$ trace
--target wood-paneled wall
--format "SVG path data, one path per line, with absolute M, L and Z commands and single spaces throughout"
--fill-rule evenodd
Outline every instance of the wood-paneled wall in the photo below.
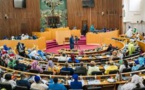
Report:
M 7 36 L 9 37 L 13 35 L 20 35 L 18 34 L 26 33 L 31 34 L 33 30 L 34 31 L 39 31 L 40 27 L 40 5 L 39 0 L 26 0 L 26 8 L 22 9 L 20 9 L 14 8 L 13 1 L 15 0 L 0 0 L 0 38 L 4 37 L 2 36 Z M 8 18 L 9 19 L 5 19 L 5 14 L 7 14 Z
M 82 22 L 83 20 L 87 20 L 87 21 L 89 28 L 91 24 L 94 24 L 95 28 L 101 29 L 105 27 L 108 28 L 117 28 L 121 30 L 122 30 L 122 0 L 94 0 L 95 2 L 95 7 L 91 8 L 83 8 L 82 5 L 82 0 L 67 0 L 67 4 L 68 18 L 68 26 L 72 28 L 73 26 L 77 26 L 77 28 L 82 28 Z M 104 15 L 101 14 L 104 12 Z

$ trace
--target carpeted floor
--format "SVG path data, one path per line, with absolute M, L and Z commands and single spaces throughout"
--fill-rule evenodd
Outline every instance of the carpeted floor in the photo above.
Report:
M 44 51 L 54 53 L 58 54 L 57 53 L 59 52 L 57 51 L 63 48 L 65 48 L 69 49 L 69 45 L 64 45 L 66 46 L 62 46 L 51 48 Z M 93 49 L 99 47 L 99 45 L 79 45 L 81 51 L 82 50 Z

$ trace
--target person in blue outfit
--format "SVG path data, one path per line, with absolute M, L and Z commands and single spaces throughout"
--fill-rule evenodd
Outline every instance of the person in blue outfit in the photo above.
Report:
M 70 83 L 70 88 L 72 89 L 79 90 L 77 89 L 82 89 L 82 82 L 79 82 L 78 80 L 78 76 L 79 75 L 75 74 L 71 77 L 73 77 L 74 81 Z
M 144 59 L 143 55 L 140 55 L 138 59 L 139 65 L 142 66 L 145 64 L 145 57 Z
M 37 52 L 42 59 L 45 60 L 46 60 L 46 57 L 44 52 L 40 50 L 37 51 L 39 52 Z
M 8 45 L 3 45 L 4 50 L 8 51 L 10 48 L 8 47 L 6 46 Z
M 54 83 L 53 84 L 49 84 L 49 90 L 67 90 L 65 86 L 63 84 L 59 84 L 58 82 L 58 78 L 56 77 L 53 79 Z
M 90 32 L 94 32 L 95 30 L 94 25 L 91 25 L 90 30 Z
M 70 71 L 70 74 L 73 75 L 74 71 L 73 69 L 69 67 L 68 62 L 67 64 L 66 62 L 65 67 L 63 67 L 60 71 L 60 72 L 63 71 Z
M 30 90 L 30 83 L 26 80 L 25 79 L 25 75 L 23 74 L 21 74 L 21 79 L 16 81 L 17 85 L 20 86 L 26 86 L 27 88 L 27 90 Z
M 74 49 L 74 38 L 75 37 L 71 36 L 69 41 L 70 43 L 70 49 Z
M 132 71 L 137 71 L 141 66 L 139 64 L 135 63 L 134 64 L 132 68 L 131 67 Z

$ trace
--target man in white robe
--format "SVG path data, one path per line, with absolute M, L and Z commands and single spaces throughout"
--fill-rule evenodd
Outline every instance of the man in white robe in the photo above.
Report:
M 133 36 L 133 31 L 131 27 L 129 25 L 129 30 L 127 31 L 125 35 L 130 38 Z

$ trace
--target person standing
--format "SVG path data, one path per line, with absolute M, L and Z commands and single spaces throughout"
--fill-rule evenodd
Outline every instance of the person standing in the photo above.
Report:
M 69 41 L 70 43 L 70 49 L 74 49 L 74 38 L 75 37 L 71 36 Z
M 88 25 L 85 23 L 83 26 L 82 31 L 82 35 L 86 36 L 86 34 L 88 30 Z
M 129 29 L 126 33 L 126 35 L 129 39 L 130 38 L 133 36 L 133 31 L 131 27 L 129 25 Z

